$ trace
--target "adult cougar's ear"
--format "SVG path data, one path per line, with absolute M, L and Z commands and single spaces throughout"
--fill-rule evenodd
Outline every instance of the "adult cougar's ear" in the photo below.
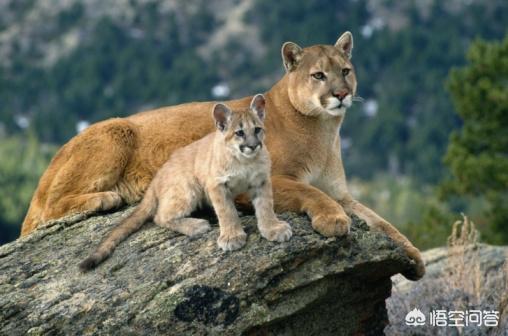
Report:
M 283 62 L 286 72 L 290 72 L 294 70 L 297 66 L 302 57 L 303 53 L 303 49 L 295 43 L 291 42 L 285 42 L 282 47 L 281 51 Z
M 218 103 L 214 105 L 213 110 L 213 115 L 217 129 L 221 131 L 227 130 L 226 129 L 232 113 L 230 108 L 226 105 L 222 103 Z
M 337 48 L 345 54 L 346 54 L 349 59 L 352 57 L 353 41 L 353 36 L 350 31 L 345 31 L 339 38 L 335 44 L 336 49 Z
M 250 109 L 255 112 L 262 122 L 264 120 L 265 116 L 265 104 L 266 104 L 264 96 L 262 94 L 258 94 L 253 97 L 253 98 L 250 105 Z

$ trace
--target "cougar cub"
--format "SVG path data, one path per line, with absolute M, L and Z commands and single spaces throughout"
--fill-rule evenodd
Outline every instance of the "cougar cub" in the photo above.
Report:
M 202 234 L 210 229 L 208 220 L 188 217 L 196 208 L 207 203 L 213 206 L 219 220 L 220 234 L 217 243 L 224 250 L 233 250 L 241 248 L 246 243 L 246 234 L 242 228 L 240 219 L 234 205 L 234 197 L 242 193 L 248 193 L 253 202 L 260 232 L 263 237 L 271 241 L 288 241 L 293 233 L 288 223 L 278 220 L 273 210 L 273 205 L 269 155 L 263 144 L 264 131 L 263 126 L 265 115 L 265 98 L 259 93 L 252 100 L 249 109 L 233 111 L 224 104 L 218 103 L 213 108 L 213 116 L 217 127 L 216 131 L 193 143 L 174 152 L 170 158 L 157 173 L 147 190 L 143 199 L 135 211 L 110 233 L 93 254 L 80 264 L 80 268 L 84 270 L 92 269 L 109 256 L 120 242 L 137 230 L 149 219 L 153 219 L 156 224 L 190 236 Z

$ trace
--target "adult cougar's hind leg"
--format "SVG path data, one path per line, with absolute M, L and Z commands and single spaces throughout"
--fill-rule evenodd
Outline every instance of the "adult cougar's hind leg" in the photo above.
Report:
M 118 193 L 111 191 L 106 191 L 104 192 L 100 192 L 77 195 L 71 195 L 64 197 L 57 202 L 56 205 L 51 206 L 46 210 L 45 214 L 47 217 L 45 220 L 60 218 L 68 214 L 79 213 L 89 213 L 87 214 L 111 210 L 119 207 L 123 202 L 121 197 Z
M 27 213 L 22 224 L 21 236 L 27 235 L 37 227 L 42 221 L 42 217 L 46 202 L 47 196 L 47 192 L 50 187 L 54 177 L 59 170 L 68 160 L 70 156 L 69 146 L 70 148 L 72 146 L 68 143 L 61 148 L 54 156 L 45 172 L 42 174 L 37 187 L 32 197 L 30 205 Z
M 89 213 L 108 210 L 118 207 L 122 202 L 122 195 L 112 191 L 122 177 L 126 166 L 130 159 L 135 146 L 136 138 L 136 127 L 131 123 L 121 119 L 113 119 L 92 126 L 71 140 L 69 144 L 69 157 L 59 168 L 56 172 L 49 187 L 46 191 L 46 200 L 42 217 L 42 222 L 76 213 L 84 212 Z

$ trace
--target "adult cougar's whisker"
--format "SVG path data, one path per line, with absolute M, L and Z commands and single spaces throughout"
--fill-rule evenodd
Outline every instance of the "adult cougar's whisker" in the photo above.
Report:
M 364 102 L 365 100 L 363 97 L 359 96 L 355 96 L 351 99 L 354 101 L 359 102 Z

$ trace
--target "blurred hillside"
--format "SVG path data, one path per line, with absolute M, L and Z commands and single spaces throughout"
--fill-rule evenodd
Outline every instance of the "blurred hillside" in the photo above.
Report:
M 192 1 L 174 0 L 161 1 L 143 0 L 60 0 L 56 1 L 0 0 L 0 148 L 17 141 L 21 147 L 30 134 L 31 145 L 52 148 L 65 142 L 90 123 L 112 117 L 128 115 L 148 108 L 196 100 L 227 99 L 267 90 L 283 73 L 279 49 L 284 41 L 291 40 L 303 46 L 321 43 L 332 45 L 343 31 L 351 30 L 356 38 L 353 58 L 359 81 L 359 93 L 366 101 L 350 110 L 342 130 L 345 163 L 348 176 L 368 182 L 387 175 L 410 179 L 411 190 L 419 192 L 441 180 L 445 174 L 442 158 L 445 152 L 450 132 L 461 126 L 444 83 L 451 68 L 465 64 L 465 53 L 473 39 L 500 40 L 507 33 L 508 2 L 502 0 L 398 1 L 352 0 L 348 1 L 310 0 L 297 4 L 293 1 L 245 0 Z M 42 169 L 21 172 L 5 168 L 1 158 L 0 175 L 0 195 L 11 195 L 6 186 L 15 183 L 24 196 L 12 203 L 24 212 L 35 184 L 24 182 L 37 180 Z M 22 217 L 14 218 L 0 213 L 0 243 L 16 237 Z M 41 151 L 41 157 L 47 157 L 47 151 Z M 0 210 L 6 207 L 0 201 Z

